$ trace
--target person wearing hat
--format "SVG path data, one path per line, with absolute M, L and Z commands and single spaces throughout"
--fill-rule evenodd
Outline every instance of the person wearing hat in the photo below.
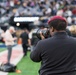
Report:
M 6 47 L 7 47 L 8 53 L 7 59 L 7 63 L 10 63 L 10 60 L 12 52 L 12 47 L 14 44 L 14 40 L 18 39 L 17 38 L 12 36 L 13 33 L 15 33 L 15 31 L 14 27 L 10 26 L 6 31 L 4 35 L 4 39 Z
M 67 23 L 65 18 L 60 16 L 53 16 L 48 22 L 49 27 L 51 35 L 53 36 L 43 40 L 41 40 L 38 42 L 34 50 L 31 52 L 30 57 L 32 61 L 37 62 L 41 62 L 41 66 L 39 71 L 39 75 L 76 75 L 75 71 L 76 73 L 76 39 L 68 35 L 66 31 Z

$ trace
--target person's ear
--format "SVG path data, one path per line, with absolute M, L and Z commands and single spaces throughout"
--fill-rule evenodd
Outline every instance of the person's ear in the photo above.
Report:
M 54 32 L 54 28 L 52 27 L 50 27 L 50 32 L 51 36 L 52 36 Z
M 51 31 L 54 32 L 54 28 L 52 27 L 51 26 Z

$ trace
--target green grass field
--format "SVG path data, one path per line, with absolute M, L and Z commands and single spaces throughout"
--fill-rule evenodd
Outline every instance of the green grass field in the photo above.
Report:
M 4 51 L 5 50 L 7 49 L 5 48 L 0 48 L 0 52 Z
M 6 47 L 0 47 L 0 52 L 1 52 L 7 49 Z M 5 43 L 0 42 L 0 45 L 3 45 Z
M 28 55 L 27 56 L 22 58 L 22 59 L 17 65 L 18 69 L 21 70 L 21 74 L 20 72 L 19 74 L 15 72 L 14 73 L 10 73 L 7 75 L 39 75 L 38 72 L 38 71 L 40 67 L 40 63 L 33 62 L 30 58 L 30 51 L 28 51 Z

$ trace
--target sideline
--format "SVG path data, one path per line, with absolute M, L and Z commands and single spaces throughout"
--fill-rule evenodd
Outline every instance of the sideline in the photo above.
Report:
M 15 65 L 17 65 L 20 60 L 22 59 L 23 55 L 22 49 L 21 45 L 16 45 L 15 47 L 14 45 L 12 52 L 11 61 L 10 62 Z M 6 50 L 0 53 L 0 65 L 2 62 L 6 62 L 7 60 L 6 56 L 7 58 L 7 50 Z M 0 75 L 8 75 L 8 72 L 4 72 L 0 71 Z

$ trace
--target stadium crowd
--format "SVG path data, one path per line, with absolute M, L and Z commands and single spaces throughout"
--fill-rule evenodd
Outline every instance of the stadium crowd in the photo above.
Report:
M 38 20 L 44 23 L 46 23 L 50 16 L 58 15 L 63 16 L 65 16 L 67 18 L 68 24 L 76 24 L 76 7 L 75 3 L 76 5 L 76 0 L 2 0 L 2 2 L 0 2 L 0 9 L 1 7 L 0 12 L 1 16 L 0 14 L 1 19 L 0 17 L 0 22 L 3 22 L 10 19 L 11 16 L 34 16 L 32 17 L 36 16 L 38 16 L 41 18 Z
M 63 16 L 67 19 L 68 25 L 68 26 L 72 26 L 70 29 L 73 35 L 73 32 L 75 37 L 76 33 L 76 25 L 75 27 L 76 23 L 76 0 L 0 0 L 0 23 L 2 22 L 6 22 L 7 20 L 7 23 L 12 16 L 15 17 L 19 16 L 20 17 L 39 17 L 39 21 L 33 24 L 37 24 L 36 25 L 41 22 L 41 23 L 46 24 L 47 24 L 48 19 L 51 17 L 56 15 Z M 28 33 L 30 33 L 33 31 L 31 30 L 32 31 Z M 18 36 L 19 38 L 20 33 Z M 32 38 L 31 35 L 30 38 Z

